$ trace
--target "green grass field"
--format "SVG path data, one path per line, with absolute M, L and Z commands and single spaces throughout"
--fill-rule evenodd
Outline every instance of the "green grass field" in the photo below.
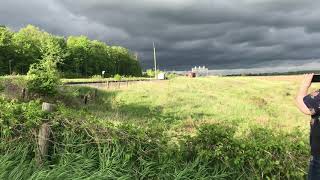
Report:
M 309 117 L 304 115 L 296 108 L 294 100 L 298 89 L 298 82 L 263 80 L 252 77 L 211 77 L 209 78 L 198 78 L 194 79 L 182 78 L 178 78 L 168 81 L 155 82 L 133 85 L 125 90 L 109 91 L 112 96 L 112 104 L 121 117 L 112 120 L 119 122 L 131 122 L 146 123 L 154 120 L 166 124 L 171 131 L 174 128 L 181 128 L 204 123 L 227 122 L 238 122 L 240 126 L 239 129 L 244 129 L 252 125 L 268 126 L 277 130 L 290 130 L 295 127 L 308 128 Z M 99 114 L 94 114 L 103 118 L 111 115 L 102 110 Z M 188 128 L 185 130 L 192 130 L 192 128 Z M 102 105 L 101 109 L 105 108 Z
M 32 138 L 25 142 L 20 142 L 18 138 L 4 138 L 0 145 L 0 179 L 133 179 L 285 179 L 303 179 L 306 173 L 309 155 L 308 139 L 309 123 L 310 117 L 302 114 L 295 105 L 295 96 L 299 86 L 299 81 L 291 78 L 273 79 L 263 79 L 255 77 L 216 77 L 194 78 L 178 77 L 167 81 L 148 82 L 133 84 L 126 88 L 115 90 L 99 90 L 97 99 L 89 100 L 89 105 L 83 105 L 79 95 L 91 92 L 91 88 L 67 87 L 60 89 L 60 95 L 51 99 L 59 104 L 58 112 L 51 118 L 54 137 L 50 157 L 47 165 L 39 169 L 34 164 Z M 311 91 L 320 87 L 320 85 L 312 85 Z M 25 136 L 32 137 L 32 134 L 27 132 Z M 7 96 L 4 89 L 2 96 Z

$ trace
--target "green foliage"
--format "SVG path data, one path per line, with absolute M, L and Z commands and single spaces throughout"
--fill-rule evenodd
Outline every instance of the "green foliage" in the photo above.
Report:
M 50 126 L 53 133 L 48 160 L 42 168 L 35 168 L 34 156 L 35 142 L 32 133 L 44 119 L 41 111 L 39 102 L 25 103 L 3 100 L 0 115 L 1 122 L 12 123 L 6 134 L 0 137 L 0 179 L 136 179 L 270 179 L 305 179 L 309 159 L 308 126 L 305 128 L 305 116 L 296 111 L 296 107 L 291 102 L 293 98 L 284 94 L 288 91 L 292 94 L 297 84 L 285 82 L 272 82 L 244 77 L 228 78 L 217 77 L 195 79 L 177 78 L 159 83 L 146 83 L 130 87 L 124 91 L 99 91 L 98 98 L 86 105 L 73 103 L 78 101 L 82 102 L 81 95 L 93 93 L 94 89 L 86 87 L 61 87 L 59 96 L 62 104 L 58 104 L 58 109 L 50 119 Z M 0 123 L 0 129 L 7 126 Z M 66 102 L 73 102 L 71 107 Z M 236 84 L 237 88 L 230 88 Z M 267 122 L 262 124 L 261 119 Z M 16 108 L 21 106 L 26 108 Z M 290 113 L 280 113 L 285 111 Z
M 41 106 L 39 101 L 31 101 L 27 103 L 19 103 L 14 100 L 10 101 L 7 100 L 3 98 L 0 98 L 0 110 L 1 108 L 0 117 L 0 137 L 2 138 L 13 137 L 18 136 L 23 134 L 25 135 L 29 133 L 30 136 L 32 129 L 33 128 L 38 127 L 42 121 L 43 115 L 44 115 L 42 111 L 41 110 Z
M 114 80 L 119 81 L 122 79 L 121 75 L 117 74 L 114 76 Z
M 43 95 L 53 95 L 56 93 L 58 85 L 60 84 L 60 80 L 56 65 L 57 64 L 56 60 L 51 57 L 52 56 L 47 56 L 39 63 L 38 63 L 31 65 L 30 69 L 27 75 L 27 81 L 28 79 L 27 85 L 30 92 L 37 93 Z
M 4 81 L 0 80 L 0 92 L 4 91 L 5 88 Z
M 1 151 L 4 147 L 0 143 L 0 151 L 3 153 L 0 153 L 0 162 L 2 162 L 0 165 L 0 179 L 28 179 L 36 169 L 36 165 L 32 159 L 32 154 L 31 150 L 34 149 L 31 142 L 30 141 L 26 141 L 18 144 L 19 143 L 14 143 L 6 145 L 5 150 L 7 151 Z
M 178 75 L 173 73 L 169 73 L 165 76 L 169 79 L 172 79 L 178 77 Z
M 100 75 L 94 75 L 90 78 L 95 79 L 102 79 L 104 78 Z
M 76 36 L 70 36 L 67 40 L 67 44 L 68 54 L 65 61 L 63 65 L 58 67 L 65 73 L 76 72 L 77 75 L 86 77 L 102 73 L 100 72 L 105 71 L 105 77 L 111 77 L 116 74 L 124 75 L 128 75 L 141 76 L 141 68 L 138 61 L 134 59 L 132 54 L 126 49 L 122 47 L 116 46 L 109 46 L 102 42 L 96 40 L 92 41 L 84 36 L 74 37 Z
M 15 72 L 19 74 L 26 74 L 31 64 L 37 63 L 41 59 L 50 56 L 59 61 L 58 68 L 66 77 L 89 77 L 96 74 L 100 74 L 102 71 L 106 71 L 106 76 L 111 77 L 116 74 L 140 76 L 142 71 L 139 63 L 128 49 L 117 46 L 109 46 L 103 42 L 88 39 L 86 36 L 71 36 L 66 39 L 63 37 L 56 36 L 48 33 L 32 25 L 27 25 L 26 27 L 22 28 L 16 33 L 5 27 L 0 27 L 0 75 L 9 74 L 9 66 L 11 66 L 11 72 Z
M 153 69 L 147 69 L 146 74 L 148 77 L 155 77 L 155 72 Z M 158 70 L 156 72 L 158 74 L 163 72 L 159 70 Z
M 12 41 L 13 34 L 8 28 L 4 27 L 0 27 L 0 75 L 9 74 L 9 65 L 10 61 L 14 58 L 14 49 Z
M 164 132 L 164 128 L 152 127 L 147 129 L 131 125 L 124 125 L 102 124 L 96 120 L 79 121 L 72 118 L 70 112 L 64 112 L 60 111 L 57 115 L 57 125 L 52 126 L 55 136 L 48 166 L 54 164 L 53 168 L 31 169 L 27 172 L 21 171 L 24 176 L 42 179 L 49 176 L 53 178 L 59 177 L 68 178 L 107 178 L 152 179 L 156 178 L 161 179 L 234 179 L 238 178 L 243 179 L 301 179 L 306 176 L 304 171 L 296 171 L 302 167 L 307 167 L 307 159 L 308 150 L 306 143 L 296 139 L 302 135 L 299 131 L 288 134 L 276 134 L 269 129 L 251 128 L 248 137 L 235 137 L 236 126 L 219 124 L 201 126 L 196 136 L 187 138 L 179 143 L 179 148 L 168 144 L 169 138 Z M 33 156 L 23 157 L 24 163 L 34 167 Z M 1 169 L 8 170 L 12 168 L 11 164 L 16 164 L 16 160 L 10 163 L 0 164 Z M 7 162 L 4 158 L 22 150 L 16 149 L 6 155 L 0 155 L 1 160 Z M 30 149 L 24 148 L 22 155 L 30 154 Z M 3 177 L 9 177 L 8 173 L 1 173 Z
M 27 25 L 26 27 L 21 29 L 13 35 L 13 43 L 15 47 L 16 56 L 13 60 L 13 67 L 14 71 L 15 71 L 25 75 L 28 70 L 30 65 L 37 62 L 39 60 L 37 59 L 42 59 L 43 51 L 42 52 L 44 42 L 45 40 L 46 39 L 50 37 L 49 33 L 43 31 L 36 27 L 31 25 Z
M 236 126 L 234 125 L 213 124 L 200 127 L 197 137 L 188 138 L 186 145 L 186 154 L 188 159 L 200 156 L 203 160 L 216 164 L 217 163 L 223 164 L 229 172 L 236 172 L 234 178 L 236 178 L 237 174 L 243 174 L 248 177 L 256 177 L 259 179 L 298 179 L 305 175 L 303 171 L 301 172 L 297 171 L 297 167 L 307 167 L 308 162 L 304 160 L 308 158 L 309 149 L 307 142 L 297 139 L 302 139 L 302 133 L 299 131 L 295 131 L 291 133 L 276 133 L 271 129 L 255 127 L 250 128 L 247 136 L 235 137 Z

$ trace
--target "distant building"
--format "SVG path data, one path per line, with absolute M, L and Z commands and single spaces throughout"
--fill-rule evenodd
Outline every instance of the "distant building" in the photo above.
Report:
M 194 72 L 187 72 L 189 73 L 185 75 L 189 77 L 192 78 L 196 77 L 196 73 Z
M 192 72 L 197 74 L 195 75 L 198 76 L 208 76 L 208 70 L 209 72 L 208 68 L 204 67 L 206 66 L 199 67 L 201 66 L 196 67 L 196 65 L 193 69 L 192 67 Z
M 157 79 L 161 80 L 165 80 L 166 78 L 165 73 L 160 73 L 156 76 L 158 76 Z

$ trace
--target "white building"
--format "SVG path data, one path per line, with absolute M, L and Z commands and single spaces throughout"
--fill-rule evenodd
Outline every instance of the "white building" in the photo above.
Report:
M 157 79 L 162 80 L 163 80 L 167 77 L 165 77 L 165 73 L 160 73 L 157 75 Z
M 192 67 L 192 72 L 196 73 L 196 76 L 207 76 L 208 74 L 208 70 L 209 72 L 208 68 L 204 67 L 206 66 L 199 67 L 201 66 L 196 67 L 196 65 L 193 69 Z

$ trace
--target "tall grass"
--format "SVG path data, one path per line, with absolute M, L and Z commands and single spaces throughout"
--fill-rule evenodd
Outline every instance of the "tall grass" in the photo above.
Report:
M 60 93 L 53 99 L 59 106 L 57 112 L 53 114 L 50 121 L 53 134 L 50 140 L 51 144 L 47 161 L 42 167 L 35 166 L 35 141 L 29 131 L 2 139 L 0 145 L 0 179 L 268 179 L 301 179 L 305 177 L 309 155 L 308 138 L 308 117 L 302 115 L 296 108 L 294 104 L 294 96 L 298 86 L 297 82 L 259 80 L 252 77 L 212 77 L 195 79 L 175 78 L 169 81 L 155 82 L 133 85 L 123 90 L 99 91 L 98 98 L 90 100 L 88 105 L 83 105 L 80 97 L 93 89 L 73 87 L 63 88 Z M 30 108 L 22 108 L 22 114 L 34 114 Z M 21 106 L 18 101 L 11 106 Z

